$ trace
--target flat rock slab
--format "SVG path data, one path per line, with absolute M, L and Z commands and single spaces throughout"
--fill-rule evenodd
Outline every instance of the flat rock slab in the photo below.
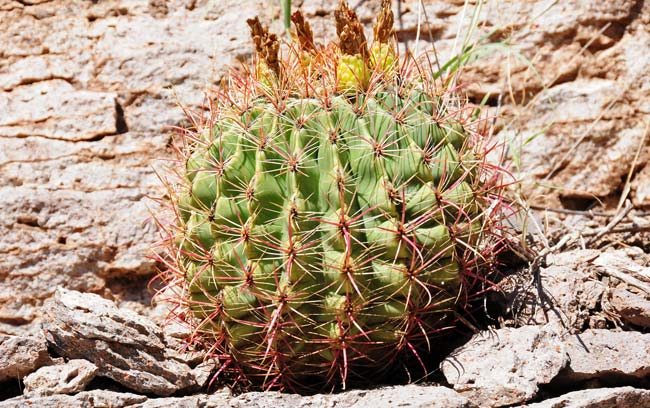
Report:
M 472 408 L 477 406 L 465 397 L 446 387 L 436 386 L 405 385 L 384 387 L 372 390 L 356 390 L 335 394 L 322 394 L 306 396 L 276 392 L 252 392 L 233 397 L 227 390 L 209 395 L 202 394 L 179 397 L 153 398 L 127 393 L 118 393 L 107 391 L 82 392 L 73 396 L 66 395 L 17 397 L 0 403 L 0 408 L 11 407 L 45 407 L 49 408 L 102 407 L 164 408 L 168 407 L 183 408 L 307 408 L 375 408 L 387 406 L 409 408 Z
M 507 297 L 512 314 L 517 317 L 513 323 L 518 326 L 523 325 L 545 325 L 551 323 L 559 331 L 566 331 L 574 328 L 597 327 L 603 320 L 597 312 L 602 308 L 601 303 L 607 290 L 606 284 L 594 278 L 593 273 L 594 269 L 590 262 L 599 255 L 597 250 L 571 250 L 566 252 L 547 255 L 547 266 L 540 267 L 539 274 L 541 285 L 532 285 L 521 281 L 509 283 L 502 286 Z
M 621 288 L 614 288 L 609 293 L 607 300 L 617 315 L 625 322 L 642 327 L 650 328 L 650 297 L 646 295 Z
M 178 391 L 197 388 L 196 379 L 189 365 L 172 357 L 167 351 L 167 346 L 161 329 L 148 319 L 131 311 L 118 309 L 114 303 L 94 294 L 85 294 L 60 288 L 53 299 L 46 304 L 45 311 L 48 318 L 44 326 L 48 342 L 58 354 L 73 359 L 85 359 L 95 364 L 98 368 L 98 375 L 110 378 L 132 390 L 153 395 L 167 396 Z
M 559 335 L 548 326 L 526 326 L 519 328 L 505 328 L 493 331 L 482 332 L 476 335 L 466 344 L 455 351 L 441 363 L 441 368 L 448 382 L 453 385 L 454 389 L 478 405 L 484 407 L 497 407 L 521 403 L 530 400 L 537 394 L 539 384 L 548 384 L 569 362 L 569 357 Z
M 4 113 L 0 122 L 0 134 L 8 136 L 40 136 L 46 138 L 72 140 L 85 140 L 117 133 L 116 93 L 106 92 L 97 92 L 85 90 L 76 90 L 69 82 L 57 79 L 49 81 L 39 82 L 18 88 L 13 91 L 0 94 L 0 108 Z
M 618 387 L 614 388 L 590 389 L 568 393 L 559 397 L 528 405 L 531 408 L 611 408 L 637 408 L 650 406 L 650 390 L 638 389 L 630 387 Z
M 428 386 L 407 385 L 401 386 L 387 387 L 369 391 L 357 391 L 346 393 L 349 395 L 341 394 L 337 395 L 335 400 L 338 403 L 325 406 L 341 406 L 355 408 L 376 408 L 384 406 L 388 406 L 414 408 L 421 408 L 436 407 L 445 408 L 449 407 L 454 408 L 467 408 L 475 406 L 468 398 L 449 388 L 438 386 Z
M 79 359 L 75 359 L 63 364 L 43 367 L 28 376 L 24 379 L 25 389 L 24 391 L 26 395 L 37 395 L 42 396 L 56 394 L 73 394 L 83 391 L 88 384 L 94 379 L 99 368 L 94 364 L 86 360 Z
M 54 363 L 48 354 L 47 345 L 45 338 L 36 336 L 8 336 L 0 335 L 0 383 L 6 381 L 13 379 L 18 380 L 42 366 Z
M 148 399 L 147 396 L 103 390 L 84 391 L 74 395 L 57 395 L 34 397 L 27 397 L 23 396 L 14 398 L 0 402 L 0 408 L 78 408 L 102 408 L 131 407 L 144 402 Z
M 467 408 L 475 406 L 468 398 L 449 388 L 438 386 L 405 385 L 384 387 L 372 390 L 354 390 L 337 394 L 320 394 L 303 397 L 293 394 L 284 394 L 277 392 L 253 392 L 244 394 L 228 400 L 226 406 L 235 408 L 285 408 L 302 407 L 317 408 L 338 407 L 361 408 L 375 408 L 384 406 L 412 408 L 427 408 L 431 407 L 450 408 Z
M 609 376 L 620 376 L 638 379 L 650 378 L 650 335 L 637 332 L 615 332 L 607 330 L 588 330 L 578 335 L 574 335 L 565 339 L 566 349 L 570 359 L 570 364 L 567 370 L 562 372 L 557 380 L 570 381 L 578 381 L 596 378 L 603 378 Z

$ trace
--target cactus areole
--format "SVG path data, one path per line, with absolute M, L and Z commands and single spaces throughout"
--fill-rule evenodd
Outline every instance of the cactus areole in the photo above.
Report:
M 356 15 L 342 1 L 335 13 L 339 43 L 326 46 L 315 44 L 308 24 L 298 11 L 291 17 L 296 27 L 291 44 L 283 44 L 256 19 L 249 21 L 257 54 L 250 70 L 231 73 L 211 100 L 209 114 L 190 116 L 194 126 L 183 131 L 179 187 L 169 191 L 177 219 L 165 229 L 169 234 L 166 280 L 176 291 L 179 315 L 192 326 L 192 341 L 219 358 L 222 368 L 254 388 L 310 391 L 340 388 L 353 381 L 374 378 L 437 347 L 441 331 L 454 323 L 454 312 L 482 288 L 499 241 L 498 222 L 502 190 L 501 170 L 485 160 L 490 149 L 489 126 L 435 75 L 430 58 L 398 57 L 392 34 L 393 15 L 388 1 L 384 0 L 375 26 L 373 43 L 368 44 Z

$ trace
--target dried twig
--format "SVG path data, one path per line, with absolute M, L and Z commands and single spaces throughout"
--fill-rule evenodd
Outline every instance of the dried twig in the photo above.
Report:
M 607 232 L 613 234 L 618 233 L 643 232 L 650 231 L 650 224 L 645 225 L 641 225 L 632 223 L 628 223 L 624 224 L 620 224 L 616 227 Z M 580 235 L 584 237 L 592 237 L 602 232 L 602 227 L 597 229 L 593 230 L 582 231 Z
M 624 208 L 604 227 L 596 230 L 596 235 L 589 240 L 586 244 L 591 244 L 606 234 L 611 232 L 630 212 L 634 207 L 634 205 L 628 199 Z
M 597 266 L 601 266 L 599 270 L 603 273 L 620 280 L 631 286 L 643 291 L 650 296 L 650 285 L 647 284 L 634 277 L 629 274 L 622 271 L 617 268 L 607 264 Z M 597 265 L 596 263 L 593 264 Z
M 545 211 L 571 215 L 581 215 L 589 217 L 611 217 L 616 216 L 616 213 L 612 213 L 596 212 L 589 210 L 572 210 L 560 208 L 551 208 L 542 206 L 534 205 L 530 205 L 530 208 L 539 211 Z
M 631 185 L 632 177 L 634 173 L 641 151 L 645 143 L 648 133 L 650 126 L 650 122 L 646 124 L 643 136 L 638 146 L 633 160 L 629 170 L 623 190 L 619 201 L 618 208 L 620 209 L 623 203 L 627 198 L 629 194 L 631 189 Z

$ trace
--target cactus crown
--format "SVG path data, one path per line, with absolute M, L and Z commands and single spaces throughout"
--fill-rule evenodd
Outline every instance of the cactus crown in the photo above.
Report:
M 282 49 L 279 40 L 256 19 L 248 20 L 256 50 L 254 68 L 243 74 L 233 73 L 212 100 L 209 118 L 194 118 L 193 128 L 184 130 L 180 193 L 171 194 L 176 220 L 165 228 L 169 232 L 166 280 L 176 290 L 180 316 L 193 327 L 192 340 L 218 356 L 247 383 L 260 387 L 310 391 L 345 385 L 370 373 L 374 378 L 398 364 L 405 355 L 421 362 L 420 354 L 435 347 L 436 335 L 451 324 L 454 309 L 465 302 L 485 280 L 484 265 L 489 265 L 498 246 L 498 209 L 502 194 L 501 170 L 485 161 L 491 147 L 486 121 L 473 115 L 472 109 L 435 79 L 427 60 L 407 55 L 400 63 L 392 38 L 393 17 L 389 0 L 383 0 L 370 48 L 356 14 L 342 1 L 335 13 L 339 43 L 322 46 L 315 42 L 310 27 L 299 11 L 292 15 L 297 41 Z

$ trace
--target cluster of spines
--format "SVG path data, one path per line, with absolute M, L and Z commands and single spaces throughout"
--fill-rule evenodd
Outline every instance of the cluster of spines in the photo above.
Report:
M 340 86 L 339 69 L 341 58 L 336 47 L 320 48 L 303 40 L 289 51 L 297 57 L 309 52 L 310 64 L 300 58 L 278 59 L 272 74 L 257 67 L 253 75 L 232 76 L 228 87 L 219 92 L 214 116 L 187 133 L 185 188 L 175 204 L 180 229 L 174 232 L 169 268 L 187 293 L 183 296 L 189 322 L 201 321 L 193 327 L 198 335 L 220 354 L 230 356 L 244 374 L 266 388 L 283 387 L 306 389 L 305 378 L 318 378 L 316 385 L 345 383 L 347 377 L 390 365 L 406 350 L 416 356 L 445 322 L 444 316 L 467 292 L 471 279 L 483 279 L 476 272 L 490 257 L 493 248 L 479 245 L 490 233 L 494 203 L 500 201 L 499 171 L 486 165 L 483 121 L 469 121 L 467 112 L 452 108 L 445 96 L 430 91 L 433 81 L 416 59 L 409 59 L 400 67 L 376 63 L 366 85 L 355 73 L 354 86 Z M 258 51 L 274 39 L 253 27 L 260 39 Z M 303 22 L 302 32 L 310 32 Z

